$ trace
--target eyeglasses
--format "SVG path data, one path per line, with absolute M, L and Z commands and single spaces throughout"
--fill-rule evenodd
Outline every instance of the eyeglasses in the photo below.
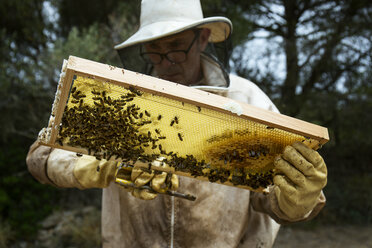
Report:
M 194 38 L 189 46 L 186 50 L 176 50 L 170 51 L 166 53 L 145 52 L 142 52 L 142 45 L 141 48 L 140 54 L 146 63 L 156 65 L 156 64 L 160 64 L 162 62 L 163 58 L 165 58 L 169 61 L 174 64 L 182 63 L 182 62 L 186 61 L 188 52 L 189 52 L 196 40 L 199 38 L 200 32 L 196 31 L 195 30 L 196 33 Z

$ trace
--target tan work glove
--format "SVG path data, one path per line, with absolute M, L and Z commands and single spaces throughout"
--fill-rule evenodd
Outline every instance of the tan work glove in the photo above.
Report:
M 274 192 L 277 199 L 280 210 L 291 220 L 299 220 L 307 216 L 313 209 L 317 203 L 321 193 L 327 182 L 327 169 L 322 157 L 315 151 L 300 142 L 296 142 L 291 146 L 287 146 L 282 155 L 277 157 L 274 162 L 274 165 L 278 174 L 274 176 Z
M 118 162 L 112 161 L 108 161 L 104 159 L 98 160 L 92 156 L 83 155 L 76 161 L 75 166 L 73 172 L 75 177 L 83 188 L 104 188 L 108 187 L 113 180 L 114 182 L 116 169 L 118 165 Z
M 164 172 L 156 172 L 152 169 L 151 173 L 144 171 L 139 167 L 135 165 L 132 171 L 131 177 L 131 181 L 138 187 L 145 185 L 149 185 L 152 189 L 159 193 L 163 193 L 168 190 L 172 190 L 174 191 L 178 189 L 179 183 L 178 177 L 176 175 Z M 132 192 L 132 195 L 138 198 L 145 200 L 150 200 L 154 199 L 157 195 L 156 193 L 152 193 L 145 189 L 129 189 L 128 191 Z M 156 160 L 157 161 L 152 162 L 152 166 L 170 167 L 166 164 L 161 162 L 161 158 L 160 161 Z

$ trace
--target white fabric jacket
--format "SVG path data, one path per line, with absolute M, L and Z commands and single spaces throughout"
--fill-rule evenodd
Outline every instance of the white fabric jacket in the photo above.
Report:
M 113 183 L 103 190 L 102 219 L 103 248 L 135 247 L 162 247 L 224 248 L 235 247 L 272 247 L 281 223 L 293 222 L 280 211 L 273 193 L 266 195 L 232 187 L 184 177 L 179 177 L 180 183 L 179 192 L 186 192 L 197 196 L 197 200 L 193 202 L 169 196 L 161 195 L 150 201 L 139 200 Z M 203 58 L 202 66 L 205 77 L 201 83 L 194 87 L 247 103 L 268 110 L 279 112 L 271 101 L 253 82 L 234 75 L 230 75 L 230 86 L 225 88 L 226 83 L 219 67 L 207 58 Z M 60 187 L 75 187 L 82 188 L 73 176 L 74 160 L 79 159 L 67 151 L 53 151 L 49 148 L 36 146 L 30 149 L 27 161 L 30 172 L 41 182 L 53 184 Z M 311 218 L 316 215 L 325 204 L 323 193 L 317 205 L 303 220 Z M 47 166 L 49 160 L 58 160 L 61 166 Z M 53 178 L 64 178 L 51 180 Z

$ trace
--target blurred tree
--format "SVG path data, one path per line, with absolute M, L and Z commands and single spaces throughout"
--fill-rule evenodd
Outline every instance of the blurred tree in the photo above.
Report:
M 59 32 L 62 37 L 67 37 L 73 27 L 77 28 L 80 31 L 85 28 L 89 28 L 93 24 L 101 24 L 113 29 L 115 25 L 116 25 L 124 20 L 128 21 L 134 17 L 135 21 L 139 20 L 140 6 L 140 1 L 136 0 L 132 0 L 119 2 L 114 0 L 99 1 L 97 0 L 81 0 L 77 1 L 73 0 L 63 0 L 59 1 L 52 1 L 60 17 L 58 21 Z M 116 16 L 115 21 L 113 23 L 113 16 Z M 126 27 L 130 28 L 131 24 Z M 125 30 L 121 30 L 122 33 Z
M 336 1 L 330 0 L 278 0 L 250 1 L 231 0 L 227 1 L 217 1 L 222 15 L 230 17 L 234 25 L 242 35 L 238 34 L 232 58 L 233 68 L 238 74 L 255 82 L 275 101 L 282 113 L 328 127 L 332 141 L 321 150 L 329 167 L 329 185 L 326 189 L 330 198 L 327 207 L 330 211 L 324 211 L 330 216 L 341 216 L 347 221 L 353 223 L 372 223 L 371 218 L 363 218 L 372 214 L 372 195 L 369 183 L 372 179 L 372 170 L 370 166 L 372 158 L 369 151 L 372 146 L 372 129 L 369 124 L 371 117 L 368 113 L 372 110 L 371 80 L 372 28 L 372 2 L 367 0 Z M 364 198 L 358 193 L 354 191 L 358 188 L 363 189 Z M 339 194 L 341 186 L 349 187 Z
M 26 239 L 35 234 L 39 222 L 59 204 L 58 197 L 63 196 L 65 191 L 42 185 L 34 180 L 27 171 L 25 160 L 28 149 L 37 136 L 40 129 L 47 124 L 56 87 L 63 59 L 67 59 L 70 54 L 110 64 L 120 64 L 113 47 L 118 41 L 112 39 L 127 35 L 131 27 L 129 19 L 132 15 L 128 5 L 118 3 L 114 12 L 105 12 L 106 18 L 84 22 L 80 25 L 70 25 L 65 37 L 60 36 L 62 28 L 54 23 L 62 15 L 66 18 L 75 14 L 79 17 L 79 13 L 71 13 L 61 14 L 55 7 L 55 1 L 16 1 L 6 0 L 0 5 L 1 21 L 0 32 L 1 36 L 0 47 L 1 56 L 0 61 L 0 163 L 0 217 L 5 223 L 10 223 L 11 228 L 16 231 L 15 239 Z M 97 10 L 105 8 L 105 2 L 96 2 Z M 86 18 L 80 12 L 81 19 L 77 23 Z M 76 206 L 76 202 L 68 204 Z M 73 198 L 67 194 L 68 199 Z
M 0 31 L 1 37 L 0 50 L 1 54 L 0 59 L 0 79 L 1 83 L 0 92 L 0 109 L 3 118 L 0 121 L 1 132 L 0 137 L 2 141 L 8 139 L 10 135 L 14 134 L 18 130 L 18 134 L 29 138 L 36 132 L 32 124 L 37 120 L 41 118 L 45 113 L 39 103 L 43 105 L 43 101 L 48 94 L 43 84 L 35 83 L 35 74 L 34 69 L 38 62 L 38 58 L 47 46 L 48 38 L 45 31 L 51 28 L 45 18 L 43 7 L 44 1 L 9 1 L 3 1 L 0 7 L 0 17 L 1 21 Z M 35 103 L 35 99 L 38 94 L 43 100 Z M 28 132 L 29 128 L 33 129 L 33 133 Z M 22 116 L 22 112 L 30 114 Z M 14 115 L 14 113 L 19 113 L 19 115 Z M 25 100 L 31 100 L 26 103 Z M 29 104 L 34 101 L 34 104 Z
M 44 1 L 29 1 L 25 2 L 4 0 L 0 6 L 0 22 L 2 42 L 6 41 L 1 47 L 2 55 L 4 55 L 8 52 L 6 48 L 10 49 L 14 53 L 9 54 L 12 58 L 8 56 L 1 56 L 1 60 L 5 59 L 13 61 L 17 59 L 21 59 L 24 55 L 35 60 L 43 47 L 44 48 L 47 42 L 47 37 L 44 32 L 47 25 L 44 19 L 43 6 Z M 17 54 L 13 51 L 17 51 Z
M 272 94 L 283 113 L 295 116 L 299 115 L 303 106 L 312 94 L 322 91 L 337 91 L 340 87 L 344 87 L 346 74 L 353 73 L 358 70 L 369 70 L 371 48 L 371 22 L 372 2 L 364 0 L 341 1 L 321 0 L 302 1 L 294 0 L 278 0 L 252 1 L 248 4 L 243 4 L 239 1 L 227 1 L 230 8 L 244 9 L 243 15 L 253 28 L 248 38 L 248 42 L 240 45 L 234 58 L 236 71 L 240 74 L 247 76 L 257 82 L 265 81 L 262 86 Z M 261 47 L 257 47 L 256 43 L 259 39 L 266 41 L 260 43 Z M 248 67 L 256 64 L 255 68 Z M 250 46 L 256 51 L 251 51 Z
M 9 1 L 2 1 L 0 8 L 0 33 L 1 37 L 0 46 L 0 128 L 0 168 L 1 172 L 0 179 L 0 219 L 9 223 L 11 228 L 19 233 L 12 238 L 17 238 L 21 235 L 26 238 L 35 233 L 35 227 L 41 218 L 51 211 L 52 202 L 57 199 L 53 189 L 36 183 L 32 177 L 28 174 L 25 163 L 25 156 L 40 127 L 40 120 L 48 118 L 47 113 L 50 109 L 50 100 L 52 96 L 43 82 L 37 82 L 40 77 L 37 68 L 39 57 L 47 47 L 49 39 L 46 33 L 50 27 L 45 18 L 43 7 L 45 1 Z M 36 194 L 39 199 L 34 198 Z

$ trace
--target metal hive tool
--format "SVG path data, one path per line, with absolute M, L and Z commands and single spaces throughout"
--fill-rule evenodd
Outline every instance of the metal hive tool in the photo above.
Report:
M 172 171 L 176 174 L 261 192 L 272 182 L 274 158 L 283 151 L 284 147 L 296 141 L 301 141 L 316 150 L 329 140 L 327 129 L 304 121 L 258 108 L 217 95 L 108 65 L 70 56 L 69 60 L 64 62 L 60 79 L 48 126 L 39 136 L 40 142 L 46 145 L 95 156 L 99 159 L 114 160 L 140 164 L 147 167 L 150 162 L 161 157 L 165 158 L 164 162 L 171 166 Z M 161 167 L 157 168 L 152 169 L 164 170 Z

